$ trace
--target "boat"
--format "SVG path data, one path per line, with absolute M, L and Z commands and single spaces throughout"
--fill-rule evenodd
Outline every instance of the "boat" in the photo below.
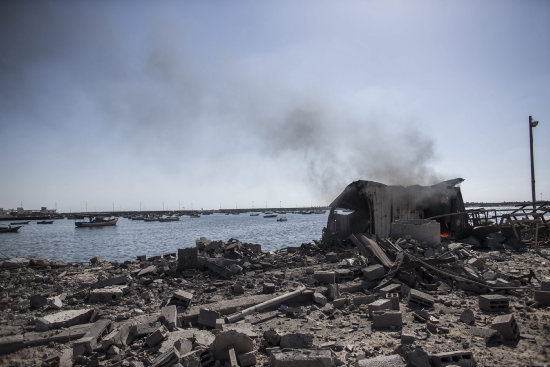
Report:
M 145 223 L 146 222 L 150 222 L 159 221 L 159 218 L 155 216 L 153 217 L 146 217 L 143 219 Z
M 267 218 L 274 218 L 278 216 L 278 214 L 266 214 L 262 217 Z
M 169 217 L 159 218 L 159 222 L 166 222 L 179 221 L 180 219 L 180 217 L 176 216 L 171 216 Z
M 42 221 L 38 221 L 37 224 L 53 224 L 53 220 L 44 220 Z
M 251 213 L 250 216 L 259 216 L 259 213 Z
M 188 215 L 192 218 L 200 218 L 200 214 L 194 213 L 192 213 Z M 226 213 L 226 215 L 228 214 L 230 213 Z
M 75 226 L 78 227 L 98 227 L 111 226 L 115 226 L 118 220 L 118 217 L 117 217 L 110 219 L 106 219 L 102 217 L 89 217 L 89 221 L 85 221 L 75 222 Z
M 20 226 L 16 226 L 12 227 L 11 225 L 7 226 L 4 226 L 0 227 L 0 233 L 18 232 L 18 230 L 22 227 Z
M 23 221 L 19 222 L 11 222 L 10 225 L 24 225 L 29 224 L 30 221 Z
M 286 216 L 282 216 L 276 219 L 278 220 L 276 221 L 280 222 L 287 221 L 287 220 Z

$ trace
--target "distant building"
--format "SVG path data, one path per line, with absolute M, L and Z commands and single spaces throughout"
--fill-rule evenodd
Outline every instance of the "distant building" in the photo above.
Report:
M 47 207 L 41 207 L 40 213 L 45 214 L 54 214 L 56 213 L 56 209 L 47 209 Z

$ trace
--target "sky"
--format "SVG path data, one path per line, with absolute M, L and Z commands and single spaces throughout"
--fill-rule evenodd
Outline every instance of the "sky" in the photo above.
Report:
M 458 177 L 466 179 L 461 185 L 464 201 L 530 201 L 529 115 L 541 122 L 533 129 L 537 199 L 550 200 L 550 24 L 550 2 L 542 0 L 492 1 L 323 1 L 57 1 L 2 1 L 0 5 L 0 207 L 35 209 L 45 206 L 63 211 L 250 208 L 327 205 L 351 182 L 360 179 L 398 185 L 429 184 Z

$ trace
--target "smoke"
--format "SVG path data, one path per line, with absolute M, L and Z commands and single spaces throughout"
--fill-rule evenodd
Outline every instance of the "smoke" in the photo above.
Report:
M 331 200 L 352 180 L 363 179 L 403 185 L 431 183 L 437 179 L 430 165 L 435 159 L 434 144 L 426 134 L 407 126 L 412 122 L 389 116 L 378 122 L 372 110 L 359 114 L 346 110 L 327 88 L 305 87 L 301 89 L 295 87 L 295 82 L 271 73 L 269 68 L 249 71 L 250 60 L 228 53 L 201 49 L 201 42 L 188 36 L 180 21 L 167 16 L 133 21 L 141 27 L 125 29 L 109 14 L 107 5 L 90 6 L 85 3 L 32 2 L 4 8 L 0 13 L 0 47 L 5 51 L 0 57 L 0 106 L 4 112 L 0 122 L 5 127 L 13 120 L 30 121 L 44 129 L 73 130 L 75 138 L 101 149 L 129 150 L 129 154 L 164 168 L 168 173 L 184 170 L 187 157 L 192 157 L 198 149 L 215 166 L 218 154 L 259 154 L 275 166 L 296 165 L 304 170 L 302 179 L 323 202 Z M 83 134 L 69 124 L 92 126 Z M 169 154 L 179 159 L 166 159 Z

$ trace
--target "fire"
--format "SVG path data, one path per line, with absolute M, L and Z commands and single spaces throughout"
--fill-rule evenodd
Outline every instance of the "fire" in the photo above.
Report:
M 443 234 L 442 232 L 440 236 L 443 238 L 447 238 L 450 237 L 451 233 L 449 232 L 444 232 Z

